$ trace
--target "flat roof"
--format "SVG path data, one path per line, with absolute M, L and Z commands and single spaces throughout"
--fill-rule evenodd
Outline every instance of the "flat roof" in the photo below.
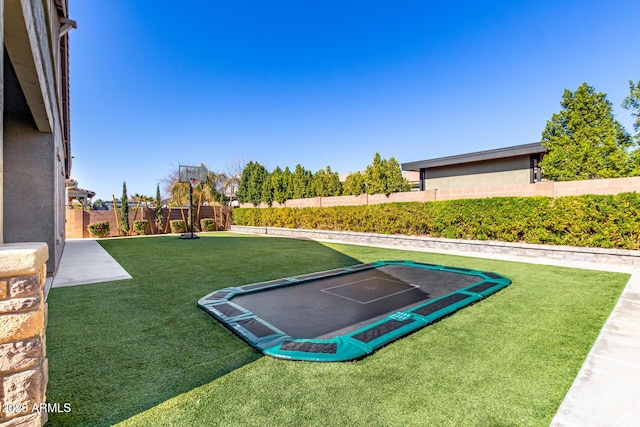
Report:
M 491 160 L 533 154 L 544 153 L 547 151 L 540 142 L 533 143 L 520 145 L 482 151 L 438 158 L 404 163 L 401 164 L 402 170 L 407 171 L 418 171 L 422 169 L 446 166 Z

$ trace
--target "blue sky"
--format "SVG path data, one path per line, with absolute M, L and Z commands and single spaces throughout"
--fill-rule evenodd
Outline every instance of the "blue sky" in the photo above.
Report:
M 629 80 L 640 80 L 640 4 L 637 0 L 529 1 L 318 1 L 112 0 L 101 2 L 71 0 L 69 16 L 79 24 L 70 34 L 72 175 L 80 186 L 97 192 L 96 198 L 120 197 L 123 180 L 130 193 L 155 194 L 156 183 L 182 164 L 205 164 L 212 170 L 223 171 L 243 160 L 258 161 L 269 169 L 300 164 L 313 171 L 328 166 L 341 173 L 363 170 L 376 153 L 406 162 L 539 141 L 547 120 L 559 109 L 562 92 L 586 82 L 608 95 L 618 119 L 631 132 L 633 119 L 619 104 L 628 94 Z

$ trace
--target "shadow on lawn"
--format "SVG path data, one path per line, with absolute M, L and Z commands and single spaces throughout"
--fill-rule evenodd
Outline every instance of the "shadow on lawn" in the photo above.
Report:
M 198 240 L 183 240 L 170 236 L 104 240 L 99 243 L 133 276 L 131 280 L 53 289 L 48 297 L 49 311 L 47 340 L 50 377 L 47 394 L 48 403 L 71 403 L 71 413 L 50 414 L 50 425 L 110 425 L 129 418 L 175 396 L 212 381 L 261 357 L 258 353 L 215 321 L 196 305 L 197 299 L 217 289 L 352 265 L 361 262 L 314 241 L 220 234 L 204 235 Z

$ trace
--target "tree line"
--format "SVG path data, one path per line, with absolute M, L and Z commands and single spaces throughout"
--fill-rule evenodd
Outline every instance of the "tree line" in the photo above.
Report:
M 376 153 L 372 162 L 363 172 L 354 172 L 348 175 L 344 183 L 340 181 L 338 173 L 331 170 L 330 166 L 313 173 L 298 164 L 292 172 L 288 166 L 282 169 L 278 166 L 271 172 L 257 162 L 250 161 L 244 168 L 236 194 L 240 203 L 251 203 L 256 206 L 263 202 L 270 206 L 274 201 L 283 204 L 286 200 L 305 198 L 368 194 L 388 194 L 396 192 L 409 191 L 411 187 L 410 183 L 403 177 L 400 165 L 395 158 L 385 159 L 381 158 L 380 154 Z
M 574 91 L 565 88 L 561 102 L 561 111 L 553 114 L 542 133 L 542 145 L 548 150 L 540 164 L 544 178 L 556 181 L 563 181 L 640 176 L 640 82 L 629 80 L 629 94 L 621 104 L 635 119 L 633 125 L 634 133 L 629 133 L 615 117 L 612 104 L 605 94 L 584 82 Z M 262 202 L 270 205 L 274 202 L 283 203 L 288 199 L 368 194 L 387 194 L 411 190 L 411 185 L 402 175 L 400 165 L 395 158 L 383 159 L 376 153 L 371 164 L 362 172 L 350 173 L 342 183 L 337 173 L 328 166 L 314 173 L 298 164 L 293 171 L 288 166 L 283 169 L 277 167 L 271 172 L 257 162 L 237 162 L 229 173 L 217 173 L 206 168 L 206 180 L 194 189 L 197 201 L 215 204 L 227 204 L 235 187 L 239 203 L 251 203 L 256 206 Z M 187 198 L 189 184 L 178 182 L 178 171 L 176 170 L 162 180 L 165 192 L 171 196 L 169 203 L 174 206 L 182 205 Z M 134 194 L 133 200 L 153 201 L 156 205 L 160 206 L 160 190 L 158 186 L 155 197 Z M 125 182 L 121 202 L 128 200 Z M 103 201 L 98 199 L 93 205 L 93 209 L 102 207 Z

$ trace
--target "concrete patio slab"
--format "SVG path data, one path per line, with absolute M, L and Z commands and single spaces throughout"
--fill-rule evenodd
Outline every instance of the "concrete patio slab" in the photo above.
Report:
M 88 284 L 119 280 L 131 279 L 131 275 L 93 239 L 67 239 L 58 269 L 52 281 L 51 287 L 55 288 Z

